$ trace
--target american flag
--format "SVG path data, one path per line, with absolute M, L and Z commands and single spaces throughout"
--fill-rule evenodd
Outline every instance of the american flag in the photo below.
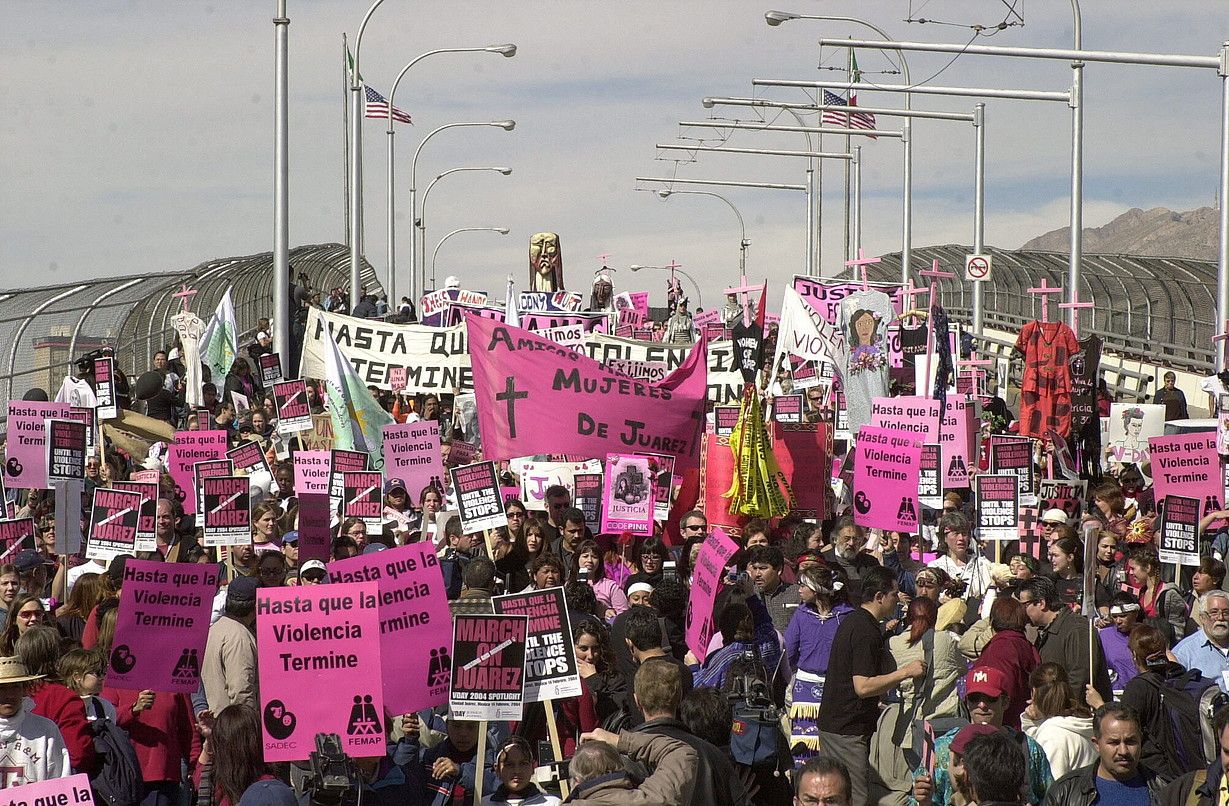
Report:
M 388 102 L 386 98 L 368 85 L 364 85 L 365 97 L 365 117 L 385 119 L 388 117 Z M 392 110 L 392 116 L 395 121 L 412 124 L 411 116 L 407 113 L 394 106 Z
M 872 130 L 876 128 L 875 114 L 871 113 L 858 112 L 850 113 L 826 109 L 822 112 L 821 125 L 855 129 Z M 851 91 L 848 101 L 843 97 L 825 89 L 823 105 L 857 106 L 856 94 Z

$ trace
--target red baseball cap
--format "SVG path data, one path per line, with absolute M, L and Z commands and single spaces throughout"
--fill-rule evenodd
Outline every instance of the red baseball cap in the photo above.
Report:
M 1006 675 L 999 669 L 988 666 L 978 666 L 969 671 L 966 676 L 966 695 L 981 694 L 995 698 L 1001 697 L 1006 693 L 1007 685 Z

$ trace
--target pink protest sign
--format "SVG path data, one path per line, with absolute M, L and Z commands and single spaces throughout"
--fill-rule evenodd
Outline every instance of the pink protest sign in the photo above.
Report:
M 5 485 L 11 489 L 35 489 L 47 487 L 47 471 L 45 450 L 46 438 L 46 419 L 51 418 L 63 418 L 69 415 L 70 406 L 66 403 L 48 403 L 17 401 L 10 401 L 8 405 L 5 475 Z
M 721 528 L 714 528 L 701 547 L 693 573 L 685 625 L 685 637 L 688 648 L 701 660 L 706 656 L 709 643 L 715 630 L 713 614 L 716 597 L 720 590 L 724 569 L 738 549 L 737 545 Z
M 168 471 L 176 487 L 174 495 L 183 506 L 186 514 L 195 514 L 197 510 L 196 482 L 194 468 L 197 462 L 224 459 L 227 448 L 227 434 L 222 431 L 181 431 L 176 433 L 176 442 L 170 446 L 167 458 Z
M 451 617 L 443 577 L 435 551 L 429 543 L 415 543 L 376 553 L 329 563 L 330 578 L 336 582 L 374 582 L 379 586 L 379 632 L 382 648 L 383 689 L 385 703 L 392 713 L 400 714 L 435 706 L 448 700 L 450 668 L 447 658 L 452 639 Z M 410 645 L 418 651 L 405 651 Z
M 613 450 L 643 450 L 672 455 L 696 462 L 707 405 L 707 355 L 703 343 L 692 348 L 685 361 L 659 385 L 632 380 L 604 369 L 593 359 L 521 329 L 470 316 L 467 325 L 484 456 L 494 461 L 544 453 L 565 453 L 599 457 Z
M 331 465 L 330 450 L 318 450 L 316 451 L 299 451 L 294 454 L 295 491 L 297 495 L 310 494 L 329 494 L 330 467 Z
M 28 783 L 26 773 L 29 768 L 22 763 L 11 766 L 0 767 L 0 785 L 7 793 L 6 806 L 82 806 L 93 806 L 94 802 L 89 778 L 86 773 Z M 54 767 L 55 761 L 47 758 L 48 767 Z M 33 765 L 33 759 L 23 761 Z
M 714 307 L 703 311 L 697 312 L 692 318 L 693 325 L 698 330 L 705 328 L 708 324 L 717 324 L 724 328 L 724 313 L 723 309 Z
M 390 424 L 383 428 L 384 475 L 389 479 L 397 479 L 404 483 L 412 504 L 418 505 L 423 489 L 434 483 L 438 490 L 443 488 L 444 469 L 441 455 L 439 425 L 435 422 L 418 422 L 402 424 Z
M 1220 509 L 1223 495 L 1220 458 L 1216 449 L 1216 432 L 1201 432 L 1182 435 L 1148 438 L 1156 500 L 1162 500 L 1169 496 L 1184 496 L 1197 499 L 1201 515 Z
M 335 733 L 341 737 L 341 750 L 353 758 L 376 757 L 386 754 L 383 724 L 384 700 L 380 685 L 381 653 L 378 586 L 374 582 L 262 588 L 257 591 L 256 621 L 265 762 L 305 760 L 314 749 L 317 733 Z
M 977 445 L 978 418 L 975 404 L 958 397 L 949 395 L 942 419 L 939 440 L 944 460 L 944 488 L 970 487 L 969 464 Z
M 859 433 L 853 487 L 853 505 L 855 522 L 861 526 L 914 533 L 918 532 L 918 491 L 921 451 L 921 442 L 912 434 L 874 426 L 864 426 Z
M 218 567 L 214 565 L 156 562 L 131 559 L 125 565 L 120 605 L 107 678 L 115 685 L 130 689 L 193 694 L 200 687 L 200 674 L 210 623 L 211 608 L 218 586 Z
M 618 454 L 607 455 L 601 526 L 601 531 L 606 534 L 617 534 L 628 532 L 634 535 L 652 535 L 654 516 L 653 484 L 654 480 L 649 457 Z
M 872 402 L 872 425 L 888 428 L 913 434 L 922 442 L 938 443 L 940 436 L 940 401 L 931 398 L 908 396 L 891 398 L 875 398 Z

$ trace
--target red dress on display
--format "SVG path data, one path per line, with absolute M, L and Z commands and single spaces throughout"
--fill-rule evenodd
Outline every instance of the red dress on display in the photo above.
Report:
M 1064 437 L 1069 436 L 1072 422 L 1071 376 L 1069 363 L 1071 356 L 1079 351 L 1079 344 L 1072 329 L 1063 322 L 1034 322 L 1026 324 L 1019 335 L 1014 348 L 1024 356 L 1019 425 L 1019 434 L 1037 438 L 1044 438 L 1045 431 L 1052 428 Z

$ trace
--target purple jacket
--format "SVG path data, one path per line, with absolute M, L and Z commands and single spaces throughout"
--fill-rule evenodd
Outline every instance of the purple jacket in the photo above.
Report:
M 788 625 L 785 634 L 786 653 L 791 672 L 800 669 L 815 674 L 826 674 L 832 644 L 838 627 L 843 620 L 853 609 L 848 603 L 838 603 L 827 618 L 823 618 L 811 607 L 802 604 L 797 608 Z

